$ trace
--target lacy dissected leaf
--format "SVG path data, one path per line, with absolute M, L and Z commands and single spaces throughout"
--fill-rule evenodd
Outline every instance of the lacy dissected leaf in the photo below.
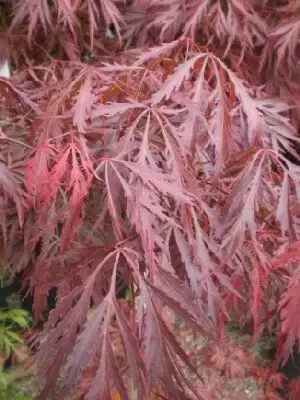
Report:
M 257 207 L 256 197 L 260 187 L 260 182 L 264 157 L 263 153 L 262 156 L 257 155 L 242 174 L 235 183 L 231 191 L 231 195 L 228 197 L 227 202 L 223 211 L 222 224 L 221 222 L 222 229 L 218 234 L 222 239 L 222 248 L 225 250 L 225 254 L 232 255 L 234 251 L 241 246 L 245 239 L 245 234 L 248 227 L 253 240 L 256 234 L 255 211 Z M 239 191 L 239 196 L 234 195 Z M 255 166 L 257 162 L 258 164 L 257 169 Z
M 287 289 L 283 294 L 280 300 L 279 307 L 280 305 L 280 315 L 282 322 L 281 330 L 286 336 L 286 340 L 283 348 L 281 354 L 286 361 L 289 355 L 289 354 L 297 340 L 299 340 L 300 334 L 299 325 L 297 320 L 295 316 L 299 307 L 299 303 L 300 299 L 299 294 L 299 279 L 295 278 L 290 278 L 289 285 Z
M 92 80 L 90 75 L 87 75 L 83 84 L 77 96 L 76 101 L 72 109 L 74 114 L 73 121 L 74 125 L 77 126 L 79 132 L 85 132 L 86 126 L 86 119 L 89 115 L 91 111 L 92 106 L 94 102 L 94 96 L 92 92 Z
M 184 29 L 184 34 L 190 34 L 194 39 L 199 29 L 200 24 L 205 24 L 214 35 L 223 41 L 227 41 L 227 49 L 230 49 L 234 41 L 238 41 L 244 47 L 252 47 L 256 44 L 264 42 L 264 37 L 266 29 L 265 21 L 256 13 L 251 1 L 248 0 L 242 3 L 235 0 L 218 1 L 214 2 L 210 0 L 206 0 L 197 5 L 191 2 L 188 4 L 187 11 L 188 17 Z
M 277 64 L 279 64 L 287 61 L 289 65 L 292 70 L 294 68 L 293 64 L 296 60 L 297 56 L 297 47 L 299 46 L 300 36 L 300 21 L 299 17 L 295 16 L 272 30 L 269 34 L 269 39 L 273 46 L 277 54 Z
M 62 296 L 45 326 L 44 336 L 50 334 L 52 343 L 54 347 L 50 355 L 48 345 L 41 339 L 39 340 L 40 348 L 37 358 L 37 362 L 46 365 L 47 376 L 42 396 L 53 390 L 52 385 L 58 378 L 62 363 L 64 362 L 76 343 L 77 335 L 82 329 L 87 320 L 87 315 L 91 305 L 94 284 L 98 274 L 105 265 L 115 259 L 112 265 L 113 269 L 112 273 L 115 274 L 116 264 L 119 257 L 118 253 L 114 251 L 108 253 L 96 267 L 94 271 L 86 279 L 86 281 L 79 285 L 70 290 L 67 295 Z M 105 299 L 98 310 L 88 322 L 85 329 L 92 327 L 89 331 L 89 336 L 84 335 L 75 348 L 75 354 L 81 354 L 80 358 L 76 358 L 78 362 L 72 363 L 67 375 L 67 381 L 66 392 L 70 391 L 75 383 L 81 370 L 91 355 L 90 348 L 97 332 L 96 328 L 99 329 L 96 325 L 101 322 L 103 312 L 105 311 Z M 64 290 L 67 285 L 72 288 L 72 279 L 70 282 L 66 281 L 60 290 Z M 67 328 L 68 334 L 64 333 Z M 104 254 L 108 252 L 104 250 Z M 80 263 L 79 266 L 84 264 Z
M 300 247 L 300 241 L 295 241 L 297 242 L 294 242 L 290 245 L 286 247 L 282 253 L 277 255 L 274 260 L 274 265 L 275 267 L 279 267 L 284 265 L 298 260 L 300 256 L 300 251 L 299 253 Z
M 4 163 L 0 162 L 0 184 L 2 187 L 3 192 L 1 197 L 2 197 L 4 201 L 6 197 L 11 198 L 14 202 L 17 210 L 20 226 L 24 225 L 23 224 L 24 218 L 24 207 L 26 206 L 25 199 L 25 193 L 22 188 L 20 184 L 14 175 Z

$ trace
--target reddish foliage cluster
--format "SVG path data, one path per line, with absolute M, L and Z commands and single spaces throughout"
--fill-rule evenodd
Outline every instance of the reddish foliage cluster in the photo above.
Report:
M 296 318 L 300 301 L 298 260 L 300 256 L 299 245 L 300 167 L 293 162 L 298 159 L 295 144 L 299 143 L 300 109 L 300 8 L 298 0 L 164 0 L 121 2 L 114 0 L 1 0 L 3 26 L 0 63 L 10 62 L 14 73 L 11 78 L 0 77 L 1 103 L 0 152 L 0 222 L 5 261 L 13 273 L 22 271 L 34 297 L 35 316 L 38 321 L 42 316 L 50 288 L 57 288 L 57 306 L 51 313 L 40 337 L 36 358 L 43 384 L 42 399 L 50 392 L 62 400 L 74 391 L 78 380 L 90 367 L 95 372 L 85 396 L 87 400 L 112 398 L 116 390 L 122 400 L 137 398 L 141 400 L 158 390 L 162 399 L 207 399 L 207 385 L 193 387 L 182 372 L 182 363 L 194 368 L 173 333 L 164 311 L 168 309 L 213 343 L 231 314 L 252 326 L 255 338 L 267 331 L 277 334 L 283 342 L 281 356 L 285 358 L 300 338 L 300 319 Z M 228 349 L 215 362 L 230 375 L 244 359 L 238 351 L 230 364 L 223 365 Z M 128 285 L 130 295 L 127 301 L 117 299 L 118 284 Z

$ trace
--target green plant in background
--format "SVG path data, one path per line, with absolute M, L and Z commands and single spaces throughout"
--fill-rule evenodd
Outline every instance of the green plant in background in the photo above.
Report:
M 0 381 L 0 398 L 26 400 L 25 396 L 17 397 L 12 397 L 11 390 L 11 385 L 8 384 L 8 376 L 3 370 L 4 363 L 7 358 L 16 350 L 17 346 L 23 342 L 21 335 L 16 330 L 23 329 L 29 329 L 31 320 L 29 313 L 27 311 L 20 309 L 13 309 L 9 310 L 3 309 L 0 312 Z
M 7 283 L 7 279 L 9 276 L 9 269 L 6 267 L 2 265 L 1 264 L 0 274 L 0 288 L 3 288 Z M 0 250 L 0 258 L 2 254 Z M 4 261 L 2 259 L 1 263 Z M 1 257 L 0 259 L 1 261 Z
M 6 389 L 8 386 L 8 376 L 2 371 L 0 371 L 0 400 L 2 395 L 2 394 Z
M 4 356 L 6 358 L 10 356 L 17 344 L 22 343 L 23 341 L 21 336 L 17 332 L 18 329 L 29 329 L 31 320 L 29 313 L 27 311 L 20 309 L 13 309 L 11 310 L 0 310 L 0 351 Z
M 11 383 L 5 386 L 2 390 L 0 387 L 0 400 L 31 400 L 32 398 L 24 394 L 20 393 L 13 383 Z

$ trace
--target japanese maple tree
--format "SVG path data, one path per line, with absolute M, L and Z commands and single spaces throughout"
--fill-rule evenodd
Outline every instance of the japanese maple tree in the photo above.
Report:
M 300 118 L 300 5 L 298 0 L 134 0 L 130 2 L 113 0 L 1 0 L 0 98 L 1 110 L 0 135 L 0 217 L 2 256 L 11 273 L 24 272 L 24 285 L 34 297 L 34 312 L 37 322 L 43 318 L 49 290 L 57 288 L 56 308 L 51 312 L 37 341 L 38 350 L 35 356 L 42 388 L 40 397 L 64 399 L 73 394 L 83 376 L 90 376 L 83 392 L 86 400 L 110 400 L 117 394 L 123 400 L 156 398 L 169 399 L 215 399 L 218 391 L 211 379 L 199 375 L 195 365 L 183 349 L 170 322 L 175 316 L 208 342 L 212 352 L 208 358 L 228 376 L 240 373 L 239 366 L 249 358 L 241 351 L 224 342 L 224 325 L 231 317 L 250 326 L 255 339 L 267 332 L 278 337 L 278 360 L 286 360 L 300 337 L 300 268 L 300 166 L 298 153 Z M 186 368 L 198 377 L 192 382 L 185 372 Z M 125 286 L 128 292 L 125 299 L 119 295 Z

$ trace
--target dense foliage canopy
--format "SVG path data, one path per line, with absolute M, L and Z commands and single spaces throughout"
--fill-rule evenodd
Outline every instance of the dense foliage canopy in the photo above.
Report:
M 300 273 L 298 260 L 300 256 L 300 168 L 297 164 L 300 120 L 300 0 L 134 0 L 129 3 L 113 0 L 1 0 L 0 5 L 2 75 L 0 79 L 1 120 L 0 125 L 0 221 L 3 258 L 13 274 L 24 270 L 24 281 L 34 296 L 34 311 L 37 322 L 42 318 L 50 288 L 57 288 L 57 306 L 51 313 L 38 340 L 37 363 L 42 384 L 41 400 L 51 393 L 64 400 L 85 376 L 85 400 L 111 400 L 117 391 L 122 400 L 145 400 L 155 393 L 162 399 L 214 399 L 218 390 L 215 380 L 197 378 L 195 386 L 188 380 L 183 365 L 196 371 L 173 333 L 169 316 L 175 315 L 213 345 L 222 343 L 224 325 L 231 317 L 251 326 L 255 338 L 267 332 L 278 336 L 278 357 L 285 360 L 300 337 Z M 118 298 L 124 284 L 128 288 L 126 300 Z M 244 361 L 238 355 L 234 363 Z

